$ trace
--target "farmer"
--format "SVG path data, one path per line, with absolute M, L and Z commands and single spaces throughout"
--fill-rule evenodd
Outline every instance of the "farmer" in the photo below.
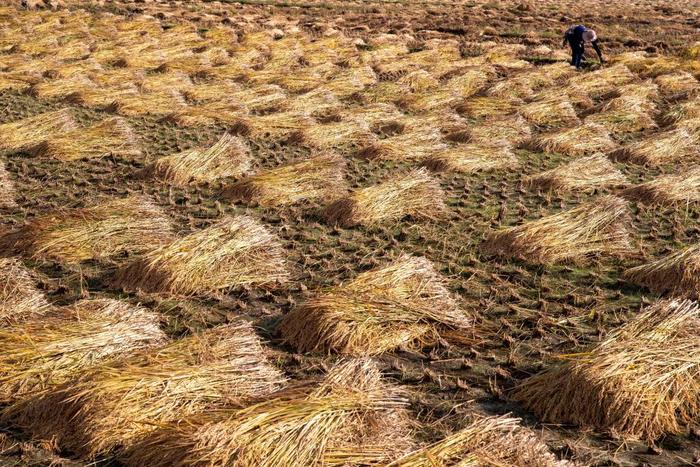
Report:
M 584 57 L 584 43 L 589 42 L 598 55 L 600 63 L 603 64 L 604 62 L 598 43 L 597 35 L 595 31 L 582 25 L 571 26 L 565 33 L 563 43 L 564 47 L 568 43 L 571 48 L 572 56 L 571 65 L 579 69 L 581 62 Z

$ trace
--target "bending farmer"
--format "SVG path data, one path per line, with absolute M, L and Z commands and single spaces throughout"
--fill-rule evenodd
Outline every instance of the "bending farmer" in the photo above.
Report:
M 582 25 L 571 26 L 566 32 L 565 31 L 563 45 L 570 44 L 572 55 L 571 65 L 579 69 L 584 55 L 584 43 L 589 42 L 598 55 L 601 64 L 605 63 L 604 62 L 598 43 L 597 35 L 595 31 Z

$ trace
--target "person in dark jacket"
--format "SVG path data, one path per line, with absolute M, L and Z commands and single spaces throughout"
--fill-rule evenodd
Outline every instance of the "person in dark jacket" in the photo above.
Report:
M 600 49 L 598 43 L 597 35 L 595 31 L 582 25 L 571 26 L 566 32 L 565 31 L 563 45 L 569 44 L 572 54 L 571 65 L 577 67 L 575 68 L 580 69 L 582 59 L 584 58 L 584 47 L 586 42 L 590 43 L 597 54 L 601 64 L 605 63 Z

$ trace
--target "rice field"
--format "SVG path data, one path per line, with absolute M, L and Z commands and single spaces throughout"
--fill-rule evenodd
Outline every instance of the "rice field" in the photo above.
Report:
M 0 466 L 382 466 L 387 467 L 696 465 L 700 455 L 700 289 L 695 262 L 700 256 L 700 24 L 688 15 L 700 5 L 659 0 L 598 2 L 438 1 L 243 0 L 216 2 L 44 0 L 0 4 L 0 361 Z M 573 70 L 560 40 L 565 27 L 583 17 L 598 33 L 607 63 L 601 65 L 587 48 L 583 70 Z

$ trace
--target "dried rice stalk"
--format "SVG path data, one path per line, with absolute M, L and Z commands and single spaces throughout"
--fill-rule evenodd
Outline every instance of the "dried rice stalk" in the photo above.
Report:
M 188 100 L 200 103 L 215 101 L 220 101 L 226 99 L 233 93 L 241 91 L 241 86 L 235 83 L 226 81 L 223 82 L 217 81 L 212 83 L 198 84 L 190 87 L 183 91 L 183 94 Z
M 422 70 L 417 70 L 407 74 L 398 80 L 398 84 L 406 86 L 413 92 L 418 93 L 427 92 L 440 86 L 440 82 L 428 72 L 421 69 Z
M 490 233 L 484 246 L 489 253 L 505 257 L 512 257 L 539 264 L 552 264 L 570 261 L 577 262 L 586 260 L 596 254 L 623 255 L 631 252 L 632 248 L 629 236 L 630 214 L 626 201 L 616 196 L 608 195 L 569 210 L 528 222 L 519 226 L 503 229 Z
M 161 73 L 149 74 L 143 77 L 138 84 L 140 91 L 147 94 L 150 93 L 160 93 L 166 91 L 182 91 L 193 86 L 193 83 L 187 74 L 178 72 L 172 73 Z
M 378 141 L 362 150 L 361 155 L 366 158 L 375 159 L 401 161 L 420 161 L 439 151 L 446 149 L 447 147 L 443 140 L 441 132 L 437 129 L 427 126 L 423 129 L 408 132 Z
M 5 168 L 4 164 L 0 163 L 0 208 L 5 209 L 13 208 L 17 206 L 15 199 L 15 190 L 14 183 L 9 174 Z
M 634 111 L 620 110 L 613 110 L 590 116 L 585 119 L 586 124 L 600 125 L 612 133 L 615 134 L 633 133 L 656 128 L 657 124 L 651 116 L 646 113 L 642 113 Z
M 424 162 L 425 166 L 434 171 L 452 171 L 466 173 L 471 173 L 486 170 L 494 170 L 516 167 L 520 163 L 513 153 L 511 147 L 507 144 L 497 142 L 489 144 L 479 143 L 461 144 L 439 152 L 427 158 Z
M 128 93 L 116 98 L 114 103 L 108 110 L 118 113 L 125 116 L 141 116 L 146 115 L 165 116 L 170 114 L 179 109 L 186 108 L 186 103 L 180 92 L 165 90 L 163 92 L 155 93 L 142 93 L 134 94 Z
M 700 342 L 697 337 L 700 327 L 700 315 L 697 304 L 691 301 L 662 301 L 650 307 L 588 352 L 566 356 L 570 360 L 528 379 L 516 389 L 514 396 L 547 422 L 572 424 L 604 430 L 617 438 L 654 440 L 667 433 L 679 433 L 685 425 L 700 413 Z
M 662 175 L 653 180 L 630 187 L 623 192 L 623 195 L 629 199 L 641 201 L 647 204 L 677 205 L 700 201 L 700 168 L 696 167 L 681 174 L 675 175 Z
M 611 156 L 618 160 L 632 162 L 640 164 L 659 165 L 687 159 L 698 155 L 698 150 L 697 146 L 699 137 L 691 132 L 684 128 L 678 128 L 657 134 L 627 145 L 612 153 Z
M 248 216 L 226 217 L 208 228 L 195 232 L 147 253 L 141 258 L 119 270 L 117 274 L 116 285 L 128 290 L 139 290 L 186 295 L 199 295 L 218 296 L 237 287 L 246 286 L 272 287 L 288 279 L 284 250 L 278 239 L 258 221 Z
M 75 75 L 68 78 L 59 79 L 40 82 L 31 86 L 30 93 L 35 97 L 45 100 L 61 99 L 71 94 L 85 90 L 91 90 L 95 85 L 90 79 L 83 75 Z
M 594 98 L 616 91 L 619 86 L 626 84 L 632 81 L 637 77 L 623 64 L 616 65 L 576 76 L 571 79 L 569 87 L 573 90 L 583 92 Z
M 320 386 L 302 385 L 283 390 L 262 401 L 243 409 L 229 409 L 188 417 L 183 422 L 166 424 L 127 452 L 125 460 L 127 465 L 171 466 L 250 465 L 265 467 L 296 465 L 317 465 L 338 466 L 351 464 L 374 465 L 385 463 L 410 448 L 407 433 L 407 400 L 399 389 L 382 381 L 380 371 L 368 360 L 341 362 L 331 369 Z
M 98 364 L 71 381 L 10 409 L 12 422 L 37 439 L 53 439 L 60 449 L 72 452 L 83 458 L 93 458 L 100 453 L 129 448 L 163 424 L 216 408 L 239 406 L 255 398 L 259 398 L 279 389 L 286 380 L 280 372 L 266 360 L 263 346 L 250 324 L 242 322 L 221 326 L 183 338 L 156 349 L 146 349 L 124 359 Z
M 242 139 L 225 133 L 212 147 L 204 149 L 194 149 L 177 154 L 161 158 L 150 166 L 146 168 L 146 172 L 163 181 L 174 185 L 185 186 L 191 183 L 213 182 L 222 178 L 240 176 L 250 171 L 251 167 L 250 149 Z
M 239 118 L 234 125 L 235 130 L 251 139 L 262 140 L 278 140 L 290 137 L 299 134 L 305 129 L 312 126 L 315 122 L 312 118 L 302 113 L 296 112 L 282 112 L 259 116 L 247 116 Z
M 529 145 L 532 149 L 555 153 L 559 153 L 570 156 L 580 156 L 594 153 L 611 151 L 617 148 L 616 143 L 611 139 L 607 129 L 603 126 L 595 123 L 587 122 L 579 126 L 541 135 L 536 137 L 530 141 Z
M 171 221 L 165 213 L 147 197 L 139 196 L 132 196 L 78 209 L 64 210 L 36 218 L 17 231 L 6 235 L 0 242 L 3 251 L 23 251 L 35 258 L 65 262 L 70 264 L 92 259 L 104 259 L 126 253 L 138 253 L 150 250 L 172 239 L 172 230 Z
M 567 100 L 554 98 L 555 99 L 539 100 L 524 105 L 518 109 L 519 113 L 530 123 L 537 126 L 558 127 L 575 125 L 581 123 L 571 102 Z
M 43 294 L 37 289 L 33 275 L 15 258 L 0 258 L 0 329 L 5 326 L 43 315 L 51 309 Z
M 89 367 L 105 359 L 128 355 L 135 350 L 160 344 L 166 339 L 159 327 L 159 316 L 145 308 L 133 306 L 125 302 L 109 299 L 80 301 L 49 316 L 44 316 L 0 329 L 0 341 L 3 351 L 0 355 L 0 400 L 4 402 L 15 401 L 29 396 L 33 393 L 70 380 Z
M 531 138 L 531 129 L 528 123 L 520 115 L 517 115 L 494 119 L 490 119 L 476 126 L 469 128 L 468 133 L 470 142 L 482 144 L 491 145 L 501 142 L 513 145 L 518 145 L 523 143 Z
M 39 78 L 27 73 L 7 72 L 0 72 L 0 91 L 10 90 L 20 92 L 24 92 L 30 89 L 31 85 L 35 83 Z
M 70 161 L 86 159 L 102 158 L 110 155 L 124 157 L 137 157 L 142 154 L 135 133 L 124 119 L 116 117 L 106 119 L 88 128 L 80 128 L 57 135 L 49 138 L 31 150 L 35 157 L 52 158 L 63 161 Z
M 655 80 L 663 94 L 675 96 L 676 98 L 680 96 L 686 96 L 700 92 L 700 84 L 696 78 L 691 74 L 686 72 L 678 71 L 674 73 L 661 75 L 656 77 Z
M 326 214 L 329 223 L 348 227 L 360 224 L 366 226 L 376 226 L 398 221 L 407 216 L 411 216 L 414 220 L 427 219 L 434 219 L 444 214 L 446 207 L 444 203 L 445 194 L 441 188 L 437 180 L 431 177 L 425 169 L 419 169 L 403 174 L 397 175 L 377 185 L 357 190 L 327 207 Z
M 425 467 L 446 466 L 475 467 L 482 466 L 505 467 L 509 466 L 528 467 L 562 467 L 573 465 L 567 461 L 558 461 L 545 444 L 530 430 L 521 426 L 519 419 L 506 416 L 494 417 L 477 416 L 468 426 L 437 442 L 410 453 L 392 462 L 386 467 Z
M 235 199 L 268 207 L 293 204 L 305 200 L 332 199 L 342 194 L 348 189 L 344 178 L 345 159 L 335 154 L 330 153 L 320 155 L 265 171 L 246 178 L 227 187 L 224 191 L 224 196 Z
M 138 95 L 138 91 L 134 84 L 129 83 L 121 87 L 91 88 L 78 91 L 66 96 L 65 101 L 74 104 L 91 108 L 97 108 L 101 109 L 114 108 L 119 99 L 127 97 L 134 97 Z
M 324 124 L 317 124 L 313 123 L 301 130 L 300 137 L 303 143 L 312 148 L 325 151 L 334 150 L 341 150 L 353 147 L 361 147 L 369 145 L 376 141 L 376 137 L 372 132 L 366 122 L 358 118 L 350 120 L 344 120 L 340 122 L 336 122 Z
M 604 154 L 593 154 L 595 155 L 580 158 L 566 164 L 530 177 L 525 178 L 525 183 L 543 190 L 560 193 L 572 191 L 581 191 L 586 192 L 606 188 L 625 186 L 628 182 L 625 177 L 610 161 Z
M 516 109 L 525 103 L 519 99 L 506 99 L 499 97 L 489 97 L 473 97 L 465 101 L 455 108 L 459 113 L 475 119 L 490 117 L 507 115 L 513 113 Z
M 389 265 L 360 274 L 347 284 L 320 291 L 285 316 L 279 326 L 283 338 L 300 352 L 318 351 L 362 355 L 376 355 L 416 341 L 428 342 L 435 341 L 435 325 L 463 328 L 469 326 L 470 321 L 460 309 L 431 263 L 425 258 L 403 255 Z
M 643 265 L 629 269 L 624 272 L 624 278 L 631 283 L 646 287 L 655 293 L 661 294 L 668 292 L 673 295 L 687 296 L 696 299 L 700 296 L 700 275 L 700 246 L 695 245 L 667 255 Z
M 663 116 L 667 123 L 675 123 L 685 119 L 700 119 L 700 97 L 693 98 L 694 99 L 671 106 Z
M 74 130 L 77 126 L 68 109 L 66 108 L 60 110 L 43 113 L 38 115 L 7 123 L 0 125 L 0 150 L 19 151 L 25 150 L 45 140 L 50 137 L 67 131 Z

